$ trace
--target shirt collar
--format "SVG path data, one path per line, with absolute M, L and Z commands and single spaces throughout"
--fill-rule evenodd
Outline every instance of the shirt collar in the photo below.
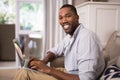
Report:
M 74 39 L 78 34 L 78 33 L 80 30 L 81 29 L 85 27 L 83 26 L 81 22 L 80 25 L 76 28 L 75 32 L 74 32 L 72 38 L 71 36 L 69 35 L 72 39 L 73 36 Z

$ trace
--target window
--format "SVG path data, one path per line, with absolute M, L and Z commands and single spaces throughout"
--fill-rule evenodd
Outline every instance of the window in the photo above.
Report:
M 25 38 L 29 38 L 29 40 L 26 45 L 27 45 L 27 49 L 24 48 L 26 52 L 26 54 L 28 54 L 34 56 L 40 55 L 41 51 L 42 52 L 41 48 L 42 46 L 42 42 L 44 29 L 45 25 L 44 27 L 45 20 L 44 15 L 44 0 L 17 0 L 17 30 L 19 30 L 15 32 L 18 34 L 18 39 L 19 37 L 21 41 L 22 38 L 20 37 L 23 36 L 23 37 L 27 35 L 28 36 L 24 38 L 25 42 L 27 39 Z
M 44 5 L 43 1 L 45 0 L 30 0 L 32 1 L 28 0 L 24 0 L 22 1 L 18 1 L 18 11 L 19 9 L 18 13 L 19 11 L 18 15 L 18 19 L 19 29 L 21 33 L 25 33 L 38 32 L 42 32 L 44 27 L 44 20 L 45 22 L 44 17 Z
M 0 0 L 0 23 L 3 24 L 14 24 L 15 22 L 15 17 L 16 19 L 15 12 L 15 0 Z

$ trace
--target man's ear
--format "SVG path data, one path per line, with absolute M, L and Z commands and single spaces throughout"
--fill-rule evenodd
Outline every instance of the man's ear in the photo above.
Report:
M 76 16 L 76 20 L 79 20 L 79 16 L 77 14 Z
M 77 18 L 79 21 L 79 16 L 77 14 Z

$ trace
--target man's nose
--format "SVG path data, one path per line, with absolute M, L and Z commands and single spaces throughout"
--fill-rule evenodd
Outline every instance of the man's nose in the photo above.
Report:
M 63 18 L 62 22 L 65 23 L 67 22 L 67 18 Z

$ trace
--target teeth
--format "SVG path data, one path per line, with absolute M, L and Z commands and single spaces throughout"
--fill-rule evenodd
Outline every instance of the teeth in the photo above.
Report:
M 64 28 L 67 29 L 69 28 L 69 25 L 65 25 Z

